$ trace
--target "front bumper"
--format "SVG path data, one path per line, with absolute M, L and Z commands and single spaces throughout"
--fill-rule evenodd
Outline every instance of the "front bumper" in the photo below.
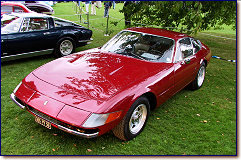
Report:
M 35 109 L 30 106 L 26 104 L 25 104 L 14 95 L 14 93 L 13 92 L 10 96 L 10 97 L 21 109 L 25 109 L 25 108 L 31 113 L 34 115 L 39 117 L 49 122 L 55 127 L 66 132 L 82 137 L 87 138 L 93 138 L 98 136 L 99 132 L 97 129 L 91 129 L 93 130 L 87 129 L 80 129 L 64 123 L 58 120 L 44 114 Z M 82 133 L 84 132 L 93 132 L 91 133 Z

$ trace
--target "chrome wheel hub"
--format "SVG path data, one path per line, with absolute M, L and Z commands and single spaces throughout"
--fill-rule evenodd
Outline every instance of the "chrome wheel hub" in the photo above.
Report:
M 132 134 L 136 134 L 141 130 L 145 123 L 147 115 L 147 109 L 145 104 L 140 104 L 133 112 L 130 119 L 129 124 L 129 129 Z
M 61 42 L 60 47 L 60 51 L 62 55 L 68 55 L 72 52 L 73 48 L 73 45 L 71 41 L 69 40 L 65 40 Z
M 205 67 L 203 66 L 202 65 L 198 73 L 198 80 L 197 78 L 198 82 L 197 80 L 198 83 L 198 87 L 201 87 L 204 81 L 205 75 Z

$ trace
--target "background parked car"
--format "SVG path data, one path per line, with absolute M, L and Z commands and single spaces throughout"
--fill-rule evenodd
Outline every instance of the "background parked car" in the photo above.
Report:
M 20 3 L 8 2 L 1 2 L 1 15 L 4 14 L 9 14 L 13 12 L 18 13 L 23 13 L 21 12 L 29 13 L 33 12 L 24 5 Z
M 90 40 L 91 42 L 92 31 L 72 22 L 54 17 L 43 14 L 33 13 L 14 13 L 7 15 L 3 15 L 1 22 L 1 60 L 3 61 L 25 57 L 54 53 L 58 57 L 64 56 L 70 54 L 74 52 L 76 47 L 86 45 Z
M 54 9 L 49 5 L 44 2 L 40 1 L 25 1 L 24 5 L 28 7 L 29 9 L 38 13 L 42 13 L 50 15 L 54 14 Z
M 48 5 L 52 7 L 53 5 L 54 7 L 55 1 L 40 1 L 43 2 Z

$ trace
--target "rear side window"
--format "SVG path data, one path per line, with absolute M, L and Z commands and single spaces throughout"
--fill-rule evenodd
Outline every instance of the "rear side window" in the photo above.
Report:
M 1 5 L 1 12 L 9 13 L 13 12 L 12 6 L 7 6 L 3 5 L 2 7 Z
M 177 49 L 176 51 L 175 58 L 175 62 L 181 61 L 182 60 L 188 57 L 193 55 L 194 54 L 193 51 L 193 46 L 191 42 L 191 39 L 189 37 L 185 37 L 187 38 L 184 38 L 178 41 Z
M 69 26 L 73 26 L 73 23 L 67 22 L 60 19 L 54 18 L 54 21 L 55 27 L 60 27 Z
M 182 51 L 183 57 L 184 59 L 192 55 L 193 55 L 193 49 L 190 38 L 185 38 L 179 41 L 179 46 L 181 53 Z
M 198 40 L 192 39 L 193 46 L 194 50 L 194 53 L 197 53 L 201 48 L 201 42 Z

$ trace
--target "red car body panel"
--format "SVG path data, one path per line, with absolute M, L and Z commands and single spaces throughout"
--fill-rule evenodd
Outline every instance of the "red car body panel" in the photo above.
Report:
M 8 2 L 1 2 L 1 6 L 12 6 L 13 8 L 12 9 L 13 13 L 14 11 L 15 13 L 14 6 L 20 7 L 23 11 L 23 12 L 27 13 L 31 13 L 34 12 L 29 9 L 24 5 L 20 3 Z M 6 13 L 8 12 L 2 12 L 1 10 L 1 15 Z
M 58 119 L 75 126 L 82 127 L 83 121 L 84 123 L 86 119 L 91 113 L 92 112 L 87 112 L 70 106 L 66 105 L 65 105 L 61 111 L 59 113 L 57 117 Z
M 120 120 L 124 117 L 131 106 L 138 98 L 144 94 L 152 94 L 155 98 L 156 102 L 154 108 L 159 106 L 184 87 L 194 80 L 202 62 L 208 63 L 211 57 L 211 53 L 207 46 L 203 44 L 201 50 L 190 58 L 192 59 L 189 65 L 184 65 L 182 61 L 177 63 L 163 63 L 146 61 L 113 53 L 103 52 L 97 48 L 81 52 L 57 59 L 40 67 L 23 79 L 22 84 L 15 94 L 20 100 L 39 111 L 49 116 L 68 124 L 83 128 L 83 124 L 92 113 L 103 114 L 121 111 L 121 116 L 116 120 L 104 125 L 98 127 L 100 135 L 110 130 L 118 124 Z M 182 37 L 187 37 L 187 35 L 181 34 L 174 32 L 157 29 L 135 28 L 130 28 L 131 31 L 141 32 L 163 36 L 175 39 L 175 41 Z
M 139 81 L 156 74 L 162 71 L 164 71 L 173 64 L 169 64 L 151 63 L 146 61 L 133 58 L 111 53 L 95 53 L 87 52 L 80 54 L 76 54 L 61 58 L 51 62 L 36 70 L 33 73 L 37 78 L 57 87 L 59 91 L 55 90 L 54 92 L 62 97 L 69 95 L 67 92 L 72 91 L 73 96 L 78 96 L 80 101 L 79 103 L 84 103 L 85 105 L 76 105 L 76 100 L 68 105 L 74 105 L 78 108 L 97 113 L 110 112 L 107 110 L 101 111 L 103 106 L 100 105 L 107 101 L 117 93 L 126 89 L 130 86 L 134 86 L 141 82 Z M 67 97 L 68 101 L 75 98 Z M 90 105 L 86 105 L 87 102 L 91 101 Z M 134 81 L 139 80 L 138 83 Z M 171 87 L 168 84 L 167 87 Z M 93 100 L 95 102 L 93 105 Z M 173 82 L 168 82 L 172 83 L 173 86 Z M 130 73 L 132 74 L 125 74 Z
M 155 28 L 151 28 L 147 27 L 149 28 L 141 27 L 133 27 L 135 28 L 130 28 L 126 29 L 126 30 L 138 32 L 150 34 L 155 35 L 161 36 L 163 37 L 167 37 L 172 39 L 177 40 L 184 37 L 191 37 L 185 34 L 172 31 L 161 29 Z

